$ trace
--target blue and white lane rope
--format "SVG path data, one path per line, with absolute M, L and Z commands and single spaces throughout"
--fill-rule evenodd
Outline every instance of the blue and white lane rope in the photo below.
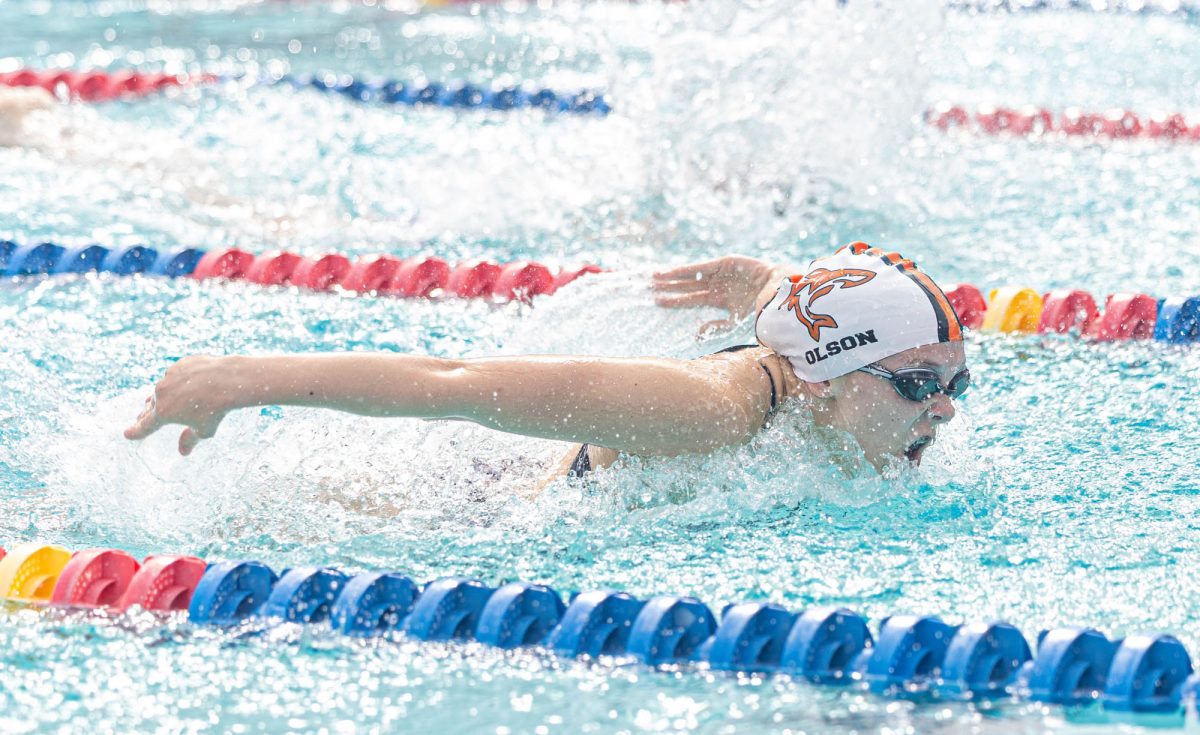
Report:
M 419 641 L 473 641 L 500 648 L 537 647 L 565 658 L 615 657 L 654 667 L 787 675 L 830 686 L 861 686 L 881 696 L 962 700 L 1011 699 L 1069 705 L 1100 703 L 1106 712 L 1166 715 L 1174 725 L 1186 710 L 1195 710 L 1200 681 L 1185 647 L 1173 636 L 1148 632 L 1113 641 L 1094 629 L 1062 627 L 1040 633 L 1033 649 L 1018 628 L 1000 621 L 951 625 L 934 616 L 895 615 L 882 619 L 873 632 L 863 617 L 843 608 L 819 607 L 797 612 L 766 602 L 744 602 L 726 606 L 719 617 L 697 598 L 668 595 L 642 600 L 612 589 L 584 591 L 565 598 L 549 586 L 516 582 L 493 587 L 472 579 L 448 576 L 420 585 L 402 574 L 373 572 L 351 576 L 329 567 L 295 567 L 278 575 L 264 563 L 252 560 L 209 563 L 194 557 L 151 555 L 141 563 L 118 549 L 70 550 L 26 542 L 0 555 L 0 599 L 65 608 L 104 608 L 118 614 L 134 606 L 157 612 L 183 612 L 196 625 L 237 626 L 248 633 L 280 623 L 320 625 L 350 636 L 400 635 Z
M 515 86 L 494 88 L 459 82 L 444 84 L 434 82 L 417 83 L 385 79 L 362 80 L 349 75 L 327 74 L 294 76 L 287 75 L 278 79 L 270 78 L 262 83 L 269 85 L 286 85 L 340 94 L 360 102 L 392 105 L 504 110 L 529 108 L 558 113 L 606 116 L 612 110 L 601 92 L 590 90 L 564 92 L 543 88 L 536 89 L 523 86 Z

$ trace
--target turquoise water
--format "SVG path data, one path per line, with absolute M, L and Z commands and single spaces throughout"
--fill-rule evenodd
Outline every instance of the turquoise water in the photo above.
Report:
M 232 84 L 163 99 L 51 110 L 30 119 L 18 146 L 0 148 L 0 234 L 14 239 L 325 250 L 597 262 L 611 269 L 530 306 L 353 298 L 223 284 L 92 277 L 0 284 L 0 540 L 261 559 L 277 568 L 305 564 L 548 583 L 563 591 L 613 585 L 637 595 L 691 593 L 715 608 L 746 599 L 847 606 L 876 620 L 894 612 L 940 613 L 950 622 L 1003 617 L 1028 634 L 1058 624 L 1096 625 L 1114 637 L 1146 628 L 1173 631 L 1200 654 L 1196 596 L 1200 351 L 1151 343 L 1092 345 L 1077 340 L 975 335 L 967 349 L 977 384 L 918 472 L 888 479 L 836 469 L 795 406 L 753 444 L 705 457 L 626 462 L 585 485 L 558 483 L 534 502 L 519 496 L 566 447 L 457 425 L 366 419 L 298 409 L 235 413 L 193 458 L 178 459 L 168 433 L 134 446 L 118 437 L 163 369 L 182 354 L 383 349 L 453 356 L 537 352 L 695 356 L 746 338 L 749 328 L 700 344 L 691 334 L 713 314 L 657 310 L 645 283 L 653 267 L 733 251 L 798 262 L 855 238 L 901 250 L 940 280 L 1176 295 L 1200 292 L 1200 145 L 987 138 L 928 130 L 917 117 L 934 100 L 1200 112 L 1200 28 L 1176 18 L 1071 14 L 969 16 L 922 3 L 899 10 L 776 2 L 418 11 L 407 6 L 14 2 L 0 5 L 4 63 L 312 71 L 604 87 L 618 112 L 605 119 L 366 107 L 315 93 Z M 901 703 L 777 678 L 665 673 L 457 646 L 355 641 L 297 628 L 240 636 L 149 618 L 10 609 L 0 616 L 0 724 L 6 732 L 137 731 L 349 732 L 406 729 L 452 732 L 698 731 L 723 732 L 1084 731 L 1118 726 L 1058 708 Z

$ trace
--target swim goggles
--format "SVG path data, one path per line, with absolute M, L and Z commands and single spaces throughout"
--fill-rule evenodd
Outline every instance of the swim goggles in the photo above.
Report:
M 904 368 L 891 372 L 869 365 L 858 369 L 858 371 L 881 378 L 890 382 L 900 396 L 911 401 L 922 402 L 939 391 L 952 399 L 956 398 L 966 391 L 970 384 L 970 371 L 965 368 L 952 377 L 943 388 L 935 371 L 925 368 Z

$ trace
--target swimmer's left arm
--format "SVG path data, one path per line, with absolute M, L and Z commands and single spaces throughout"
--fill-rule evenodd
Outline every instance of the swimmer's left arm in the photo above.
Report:
M 124 432 L 128 439 L 142 439 L 168 424 L 183 424 L 178 450 L 186 455 L 203 439 L 213 436 L 226 413 L 239 408 L 266 405 L 296 405 L 328 408 L 365 415 L 444 419 L 461 418 L 503 431 L 544 438 L 589 443 L 631 453 L 667 455 L 703 451 L 746 440 L 758 429 L 769 402 L 770 388 L 762 371 L 752 359 L 700 360 L 542 356 L 452 360 L 408 354 L 349 354 L 264 357 L 188 357 L 169 369 L 133 426 Z

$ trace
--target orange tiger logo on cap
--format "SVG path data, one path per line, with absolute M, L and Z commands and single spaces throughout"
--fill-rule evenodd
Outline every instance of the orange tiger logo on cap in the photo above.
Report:
M 792 285 L 789 295 L 778 308 L 786 308 L 794 313 L 799 322 L 805 326 L 813 341 L 819 341 L 822 328 L 838 328 L 838 323 L 832 315 L 815 313 L 811 309 L 816 301 L 830 293 L 836 288 L 851 288 L 863 285 L 871 281 L 876 275 L 873 271 L 858 269 L 841 269 L 833 270 L 817 268 L 802 276 L 791 276 Z M 807 303 L 801 304 L 802 294 L 808 290 Z

